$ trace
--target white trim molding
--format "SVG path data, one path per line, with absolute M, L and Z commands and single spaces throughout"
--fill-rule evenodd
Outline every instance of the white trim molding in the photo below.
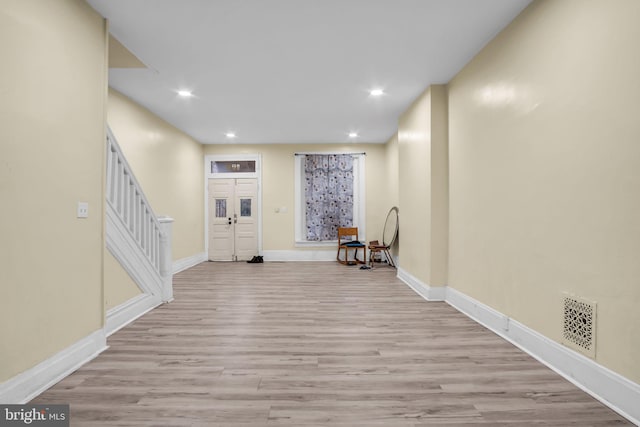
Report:
M 4 404 L 25 404 L 76 370 L 83 365 L 96 357 L 107 348 L 105 330 L 101 329 L 96 331 L 33 367 L 0 384 L 0 402 Z
M 564 346 L 486 305 L 448 286 L 442 287 L 431 287 L 425 284 L 401 268 L 399 268 L 397 277 L 427 301 L 445 301 L 454 308 L 516 346 L 542 363 L 581 389 L 635 424 L 640 426 L 640 385 L 635 383 L 599 364 L 593 360 Z
M 456 309 L 518 347 L 578 387 L 635 424 L 640 426 L 640 385 L 633 382 L 590 359 L 552 340 L 476 300 L 448 286 L 446 290 L 446 302 Z
M 263 252 L 264 261 L 268 262 L 299 261 L 320 261 L 324 262 L 331 261 L 336 261 L 337 246 L 331 250 L 267 250 Z
M 105 333 L 107 337 L 111 335 L 163 303 L 159 296 L 142 293 L 115 307 L 107 311 L 106 316 Z
M 172 250 L 172 230 L 174 219 L 168 216 L 158 217 L 161 232 L 159 240 L 160 250 L 159 262 L 160 268 L 161 283 L 162 301 L 167 302 L 173 301 L 173 273 Z
M 202 252 L 191 256 L 174 261 L 173 262 L 173 274 L 176 274 L 208 260 L 207 254 L 206 252 Z
M 129 231 L 119 218 L 114 209 L 107 202 L 106 216 L 106 247 L 130 276 L 143 292 L 155 295 L 162 295 L 162 288 L 163 282 L 160 273 L 154 269 L 152 264 L 147 259 L 145 253 L 139 249 Z
M 262 154 L 251 154 L 243 153 L 245 154 L 226 154 L 204 155 L 204 216 L 205 220 L 204 227 L 204 236 L 205 261 L 209 260 L 209 196 L 208 185 L 209 179 L 226 178 L 249 178 L 256 179 L 258 184 L 257 201 L 257 225 L 258 253 L 262 253 L 263 241 L 263 211 L 262 188 Z M 251 173 L 240 173 L 214 174 L 211 170 L 211 163 L 215 161 L 244 161 L 247 160 L 252 160 L 256 162 L 256 171 Z
M 105 240 L 107 248 L 144 293 L 158 296 L 166 302 L 173 300 L 172 275 L 172 229 L 173 219 L 166 216 L 159 218 L 152 209 L 110 129 L 107 127 L 107 162 L 105 230 Z
M 444 301 L 446 294 L 446 287 L 437 287 L 426 284 L 400 267 L 398 267 L 397 277 L 406 284 L 418 294 L 428 301 Z

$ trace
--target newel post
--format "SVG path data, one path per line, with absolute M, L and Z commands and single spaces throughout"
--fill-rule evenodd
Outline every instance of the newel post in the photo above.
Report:
M 166 216 L 157 218 L 160 225 L 160 274 L 162 278 L 162 298 L 163 302 L 169 302 L 173 300 L 173 283 L 172 285 L 173 273 L 172 246 L 172 225 L 175 219 Z

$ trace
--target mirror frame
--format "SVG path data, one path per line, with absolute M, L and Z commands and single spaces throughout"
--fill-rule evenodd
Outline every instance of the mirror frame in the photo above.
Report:
M 399 229 L 399 209 L 395 206 L 390 209 L 390 210 L 386 218 L 382 236 L 383 243 L 386 247 L 390 247 L 395 241 L 397 237 Z M 392 216 L 395 216 L 396 221 L 395 222 L 395 229 L 392 237 L 390 241 L 388 242 L 385 241 L 385 238 L 389 221 Z

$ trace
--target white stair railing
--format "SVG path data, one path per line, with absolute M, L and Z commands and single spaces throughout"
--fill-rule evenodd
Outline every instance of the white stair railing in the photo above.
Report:
M 107 154 L 106 207 L 107 247 L 132 277 L 144 292 L 158 296 L 165 302 L 172 299 L 171 226 L 173 219 L 165 217 L 158 218 L 152 209 L 110 129 L 107 129 Z

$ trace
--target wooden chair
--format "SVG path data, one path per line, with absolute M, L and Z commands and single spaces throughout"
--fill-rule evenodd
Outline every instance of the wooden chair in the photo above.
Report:
M 396 267 L 392 257 L 389 251 L 390 247 L 391 246 L 380 244 L 378 240 L 374 240 L 369 242 L 368 248 L 370 252 L 370 256 L 369 261 L 370 267 L 373 268 L 374 266 L 374 254 L 383 252 L 387 261 L 390 266 L 395 268 Z
M 389 250 L 395 241 L 398 235 L 399 224 L 398 217 L 398 207 L 392 207 L 389 212 L 385 221 L 383 232 L 383 242 L 381 243 L 377 240 L 370 241 L 368 248 L 370 252 L 369 261 L 370 267 L 374 268 L 374 254 L 379 253 L 384 253 L 387 263 L 391 266 L 395 268 L 396 266 L 393 260 L 393 258 Z
M 338 244 L 337 261 L 344 265 L 366 264 L 366 245 L 362 243 L 358 240 L 358 227 L 340 227 L 338 230 Z M 358 249 L 362 249 L 364 251 L 362 260 L 358 259 Z M 348 259 L 350 250 L 354 250 L 353 260 Z M 339 258 L 342 250 L 344 253 L 344 259 Z

